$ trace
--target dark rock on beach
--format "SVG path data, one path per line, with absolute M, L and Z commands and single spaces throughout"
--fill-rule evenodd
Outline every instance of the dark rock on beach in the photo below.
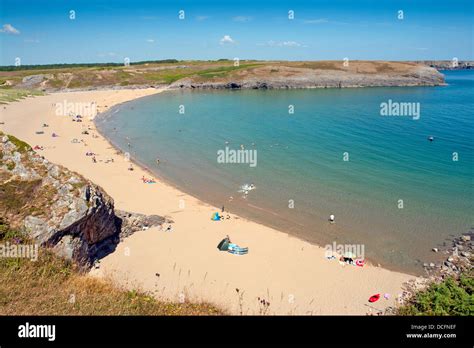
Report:
M 144 230 L 156 226 L 161 226 L 164 222 L 168 223 L 173 222 L 160 216 L 156 215 L 147 215 L 136 213 L 127 212 L 118 210 L 115 210 L 116 216 L 121 219 L 121 224 L 120 239 L 122 240 L 127 237 L 138 231 Z
M 434 264 L 430 264 L 424 263 L 423 265 L 428 275 L 431 280 L 441 280 L 449 276 L 458 277 L 461 273 L 473 269 L 473 265 L 474 259 L 473 255 L 474 249 L 473 242 L 474 234 L 474 230 L 472 230 L 467 233 L 453 239 L 450 244 L 445 245 L 442 250 L 444 254 L 449 255 L 442 263 L 439 267 L 433 267 Z

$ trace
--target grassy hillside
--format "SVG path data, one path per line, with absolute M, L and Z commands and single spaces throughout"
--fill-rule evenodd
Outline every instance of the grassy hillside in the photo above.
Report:
M 0 89 L 19 88 L 54 89 L 111 86 L 167 85 L 182 79 L 187 78 L 198 83 L 234 80 L 238 81 L 247 78 L 264 79 L 268 77 L 281 77 L 282 79 L 307 75 L 320 71 L 333 71 L 337 73 L 376 74 L 413 75 L 417 65 L 413 63 L 368 61 L 351 61 L 348 65 L 341 61 L 311 61 L 305 62 L 241 60 L 236 67 L 233 60 L 222 60 L 213 61 L 181 61 L 169 60 L 157 62 L 139 62 L 126 66 L 122 64 L 97 64 L 57 65 L 14 67 L 0 67 Z
M 73 264 L 60 258 L 47 249 L 40 248 L 38 261 L 34 261 L 24 258 L 6 258 L 0 257 L 0 315 L 219 315 L 223 312 L 209 304 L 201 303 L 175 303 L 159 301 L 148 294 L 136 290 L 128 291 L 120 289 L 108 282 L 79 273 Z M 12 230 L 0 219 L 0 245 L 19 243 L 29 243 L 28 239 L 17 231 Z

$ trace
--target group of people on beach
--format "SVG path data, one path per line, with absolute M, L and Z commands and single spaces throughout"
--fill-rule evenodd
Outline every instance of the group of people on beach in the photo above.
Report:
M 143 183 L 147 183 L 148 184 L 152 183 L 156 183 L 155 179 L 151 178 L 147 178 L 144 176 L 142 176 L 141 181 L 142 179 Z

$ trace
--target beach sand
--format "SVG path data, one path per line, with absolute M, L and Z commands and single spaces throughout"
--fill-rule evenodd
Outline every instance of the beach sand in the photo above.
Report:
M 18 137 L 33 146 L 40 145 L 45 149 L 38 152 L 49 160 L 79 173 L 105 189 L 113 198 L 117 209 L 149 214 L 157 214 L 173 220 L 171 232 L 154 228 L 138 232 L 121 242 L 115 251 L 101 260 L 100 268 L 91 270 L 91 275 L 108 278 L 130 289 L 137 288 L 154 293 L 159 298 L 174 301 L 207 301 L 223 308 L 231 314 L 374 314 L 378 311 L 395 304 L 397 295 L 402 294 L 402 284 L 414 276 L 391 271 L 372 265 L 361 267 L 342 265 L 336 260 L 326 260 L 324 249 L 270 228 L 231 214 L 231 220 L 214 222 L 210 219 L 213 212 L 221 210 L 204 203 L 161 181 L 154 184 L 144 184 L 140 178 L 152 176 L 149 172 L 136 166 L 134 171 L 127 170 L 130 163 L 100 135 L 93 139 L 92 134 L 98 134 L 92 121 L 85 117 L 83 122 L 72 122 L 70 117 L 56 115 L 55 103 L 84 103 L 97 102 L 100 113 L 116 104 L 162 91 L 157 89 L 64 92 L 29 98 L 0 107 L 0 130 Z M 228 234 L 234 243 L 250 248 L 248 255 L 240 256 L 220 251 L 215 247 Z M 367 299 L 376 292 L 381 294 L 380 300 L 372 304 Z M 96 153 L 97 164 L 85 155 L 88 150 Z M 82 139 L 87 143 L 71 143 L 72 138 Z M 91 129 L 88 136 L 80 133 L 87 128 Z M 39 130 L 45 130 L 45 135 L 34 134 Z M 385 293 L 391 294 L 389 299 L 382 298 Z M 41 128 L 43 123 L 49 124 L 48 128 Z M 52 132 L 60 136 L 53 139 Z M 262 298 L 270 305 L 262 304 Z M 104 162 L 113 157 L 113 162 Z

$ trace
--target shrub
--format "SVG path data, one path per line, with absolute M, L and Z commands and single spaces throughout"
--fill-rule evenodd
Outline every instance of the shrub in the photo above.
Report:
M 474 273 L 472 270 L 460 275 L 458 279 L 451 277 L 447 278 L 440 283 L 433 283 L 424 290 L 417 292 L 409 302 L 398 309 L 398 315 L 441 315 L 439 316 L 450 315 L 470 316 L 474 315 Z

